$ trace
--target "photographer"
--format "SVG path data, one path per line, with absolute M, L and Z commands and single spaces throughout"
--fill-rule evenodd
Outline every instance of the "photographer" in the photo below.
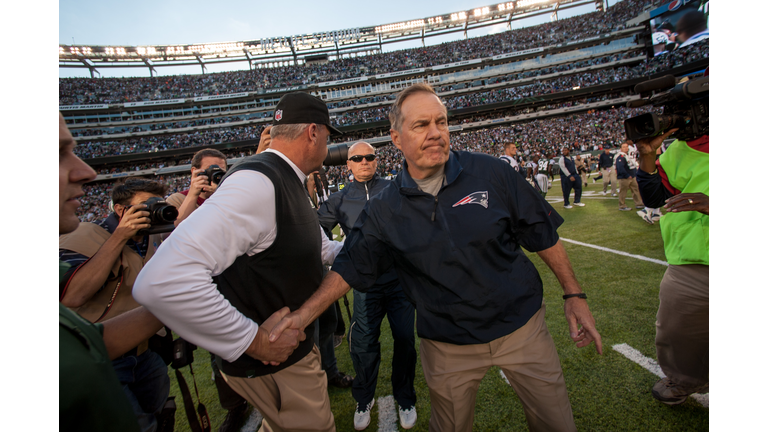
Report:
M 129 179 L 125 183 L 116 185 L 111 192 L 115 211 L 98 224 L 81 222 L 75 231 L 60 237 L 60 261 L 71 266 L 61 279 L 60 288 L 60 302 L 91 322 L 98 322 L 124 314 L 141 306 L 132 297 L 133 284 L 139 272 L 153 255 L 162 241 L 162 236 L 157 234 L 147 235 L 138 232 L 150 228 L 150 214 L 144 202 L 153 197 L 161 199 L 168 187 L 158 182 L 142 179 Z M 157 427 L 156 415 L 160 413 L 169 393 L 170 385 L 166 364 L 159 355 L 148 348 L 148 339 L 111 362 L 138 419 L 142 431 L 154 431 Z
M 656 154 L 664 139 L 679 130 L 672 129 L 662 135 L 637 141 L 639 168 L 637 178 L 643 202 L 650 207 L 664 207 L 667 212 L 660 220 L 662 237 L 669 266 L 660 284 L 660 301 L 656 325 L 657 329 L 656 344 L 658 362 L 666 376 L 653 386 L 652 393 L 655 398 L 668 405 L 682 404 L 690 394 L 708 392 L 709 368 L 709 241 L 709 142 L 707 134 L 688 141 L 675 140 L 657 160 Z
M 227 169 L 226 156 L 218 150 L 212 149 L 204 149 L 197 152 L 193 157 L 191 163 L 191 167 L 192 176 L 189 189 L 173 194 L 167 198 L 167 202 L 178 209 L 179 215 L 174 225 L 177 225 L 186 218 L 217 190 L 218 181 L 213 181 L 210 177 L 215 176 L 217 171 L 219 176 L 225 173 Z

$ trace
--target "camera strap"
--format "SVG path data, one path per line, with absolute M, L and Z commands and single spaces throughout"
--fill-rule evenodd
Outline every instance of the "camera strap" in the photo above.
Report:
M 198 401 L 197 412 L 196 417 L 193 401 L 187 383 L 180 371 L 175 368 L 175 374 L 178 382 L 185 408 L 185 411 L 188 421 L 193 432 L 211 432 L 210 420 L 206 407 L 202 404 L 191 363 L 189 365 Z
M 104 318 L 107 314 L 111 308 L 114 303 L 115 299 L 122 284 L 124 279 L 123 255 L 121 251 L 120 260 L 120 264 L 117 277 L 115 278 L 119 278 L 119 280 L 115 287 L 112 295 L 104 311 L 98 319 L 93 322 L 98 322 Z

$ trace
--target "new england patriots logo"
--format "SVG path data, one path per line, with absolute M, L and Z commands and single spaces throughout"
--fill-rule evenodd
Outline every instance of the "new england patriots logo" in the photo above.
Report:
M 471 194 L 467 196 L 455 203 L 452 207 L 456 207 L 461 205 L 470 204 L 478 204 L 484 207 L 484 208 L 488 208 L 488 191 L 479 191 Z

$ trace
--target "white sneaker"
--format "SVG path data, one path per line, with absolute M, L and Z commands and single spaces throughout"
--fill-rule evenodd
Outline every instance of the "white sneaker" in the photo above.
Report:
M 662 215 L 659 213 L 652 213 L 651 217 L 652 221 L 657 222 L 659 221 Z
M 649 224 L 653 224 L 654 222 L 645 210 L 640 210 L 638 211 L 637 212 L 638 216 L 640 216 L 643 220 Z
M 565 205 L 564 208 L 567 209 L 571 209 L 574 207 L 571 205 Z
M 614 197 L 619 196 L 615 193 L 612 193 L 613 198 Z
M 364 410 L 361 410 L 359 402 L 357 405 L 356 410 L 354 416 L 354 428 L 359 431 L 365 429 L 369 426 L 371 419 L 371 410 L 375 402 L 375 398 L 365 406 Z
M 584 207 L 585 205 L 584 203 L 578 202 L 579 203 L 575 202 L 572 204 L 575 206 Z
M 602 192 L 603 195 L 607 195 L 607 192 L 605 191 Z
M 399 409 L 400 425 L 405 429 L 410 429 L 414 426 L 417 419 L 417 413 L 414 405 L 410 408 L 405 410 L 401 407 Z

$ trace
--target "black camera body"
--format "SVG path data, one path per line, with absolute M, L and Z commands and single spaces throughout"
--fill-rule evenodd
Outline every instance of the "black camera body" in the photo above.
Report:
M 173 341 L 173 356 L 171 365 L 175 370 L 193 363 L 194 359 L 193 351 L 197 349 L 196 345 L 192 344 L 181 338 L 178 338 Z
M 208 179 L 210 184 L 220 184 L 221 180 L 225 174 L 225 171 L 217 165 L 214 164 L 209 166 L 204 172 Z
M 178 210 L 173 206 L 167 203 L 164 199 L 157 197 L 153 197 L 141 203 L 146 205 L 145 211 L 148 211 L 151 225 L 149 229 L 141 230 L 136 233 L 139 235 L 144 235 L 165 233 L 173 231 L 175 227 L 174 223 L 178 216 Z
M 672 137 L 686 141 L 690 141 L 708 134 L 709 82 L 709 77 L 705 76 L 677 84 L 673 76 L 669 75 L 664 77 L 638 84 L 635 88 L 635 92 L 640 94 L 654 90 L 665 90 L 657 93 L 648 98 L 629 102 L 626 106 L 635 107 L 651 104 L 656 107 L 663 107 L 663 114 L 648 113 L 625 120 L 624 123 L 627 139 L 635 141 L 659 135 L 670 129 L 675 128 L 679 129 Z

